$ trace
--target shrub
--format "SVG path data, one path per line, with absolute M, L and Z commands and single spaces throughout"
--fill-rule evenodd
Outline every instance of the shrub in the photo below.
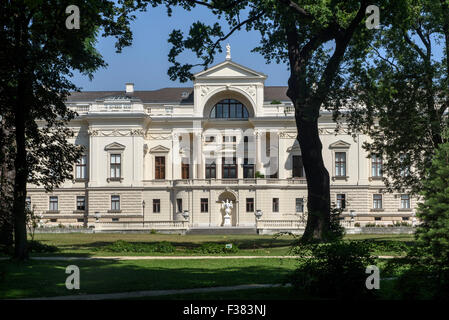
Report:
M 313 298 L 352 299 L 358 299 L 369 298 L 374 296 L 373 290 L 367 290 L 365 282 L 368 275 L 365 272 L 367 266 L 374 264 L 374 260 L 370 255 L 371 247 L 368 242 L 360 241 L 346 242 L 342 240 L 328 243 L 303 245 L 296 248 L 296 253 L 300 256 L 298 260 L 299 265 L 292 275 L 291 280 L 294 288 L 301 293 Z
M 58 251 L 58 249 L 56 246 L 48 245 L 42 243 L 38 241 L 32 240 L 27 242 L 29 252 L 40 253 L 50 253 Z
M 231 248 L 227 248 L 225 244 L 221 243 L 203 243 L 197 251 L 200 253 L 205 254 L 212 254 L 235 253 L 239 251 L 238 246 L 234 244 L 233 243 Z
M 365 240 L 366 242 L 370 242 L 371 247 L 373 251 L 379 252 L 383 252 L 396 253 L 401 254 L 409 251 L 410 247 L 407 243 L 403 241 L 387 240 Z
M 113 252 L 119 252 L 142 253 L 151 253 L 155 252 L 160 253 L 172 253 L 175 251 L 175 247 L 171 243 L 166 241 L 157 243 L 130 243 L 122 240 L 118 240 L 111 244 L 101 248 L 96 249 L 101 250 Z
M 445 142 L 439 145 L 431 164 L 427 171 L 427 178 L 423 181 L 423 185 L 421 193 L 425 201 L 418 205 L 417 215 L 422 222 L 417 228 L 415 233 L 416 243 L 415 247 L 410 252 L 407 257 L 410 262 L 410 269 L 403 274 L 396 283 L 401 292 L 404 290 L 415 290 L 412 296 L 408 293 L 404 293 L 404 297 L 419 298 L 425 298 L 449 300 L 449 131 L 446 130 L 444 134 Z

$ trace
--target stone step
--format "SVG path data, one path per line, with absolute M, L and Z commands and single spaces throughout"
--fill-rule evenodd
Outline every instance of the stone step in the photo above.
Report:
M 207 227 L 199 228 L 201 227 L 197 227 L 195 228 L 191 228 L 185 232 L 187 233 L 185 234 L 194 234 L 198 235 L 202 234 L 206 235 L 206 234 L 210 235 L 217 234 L 221 235 L 221 234 L 225 235 L 232 234 L 257 234 L 257 232 L 256 228 L 246 227 Z

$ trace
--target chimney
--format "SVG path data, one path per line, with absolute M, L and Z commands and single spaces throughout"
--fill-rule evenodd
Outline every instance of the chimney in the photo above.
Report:
M 126 88 L 126 93 L 133 93 L 134 91 L 134 83 L 127 83 L 125 84 Z

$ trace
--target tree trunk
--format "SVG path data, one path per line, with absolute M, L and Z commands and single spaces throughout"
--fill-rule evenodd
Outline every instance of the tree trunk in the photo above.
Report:
M 28 175 L 26 147 L 25 142 L 25 126 L 26 118 L 25 114 L 27 109 L 25 101 L 27 91 L 24 87 L 27 80 L 23 79 L 19 80 L 18 91 L 18 102 L 15 111 L 15 129 L 16 151 L 16 156 L 14 162 L 15 171 L 14 186 L 14 200 L 13 205 L 14 227 L 15 248 L 14 253 L 14 259 L 21 261 L 28 259 L 27 241 L 26 220 L 25 204 L 26 198 L 26 187 Z
M 308 212 L 308 219 L 305 231 L 302 237 L 302 241 L 309 242 L 327 240 L 330 230 L 330 185 L 329 174 L 324 164 L 322 153 L 322 144 L 320 140 L 318 128 L 318 120 L 307 121 L 298 116 L 296 120 L 298 135 L 298 140 L 301 150 L 305 173 L 307 181 L 308 195 L 308 200 L 307 204 Z

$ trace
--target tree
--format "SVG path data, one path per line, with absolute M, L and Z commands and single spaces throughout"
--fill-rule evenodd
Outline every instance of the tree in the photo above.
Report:
M 0 119 L 1 126 L 0 127 L 0 200 L 0 250 L 3 250 L 6 254 L 10 252 L 13 246 L 13 229 L 12 206 L 12 196 L 13 190 L 12 183 L 14 179 L 14 171 L 12 170 L 12 166 L 9 149 L 12 144 L 12 136 L 8 130 L 5 130 L 3 123 L 3 119 Z
M 321 108 L 331 96 L 331 92 L 340 86 L 342 73 L 341 67 L 351 55 L 358 55 L 367 44 L 372 33 L 363 23 L 368 1 L 318 1 L 269 0 L 239 1 L 232 0 L 204 1 L 172 0 L 163 2 L 167 7 L 170 16 L 172 7 L 177 5 L 189 10 L 198 5 L 209 8 L 214 15 L 224 18 L 230 29 L 226 34 L 218 22 L 211 26 L 198 22 L 193 23 L 186 38 L 180 30 L 172 30 L 168 41 L 172 44 L 168 59 L 172 64 L 168 71 L 171 79 L 183 82 L 192 79 L 192 68 L 197 67 L 207 68 L 213 61 L 216 52 L 222 52 L 221 43 L 235 32 L 242 29 L 259 31 L 261 38 L 260 45 L 252 50 L 262 54 L 268 63 L 281 61 L 288 62 L 290 69 L 287 94 L 294 105 L 299 144 L 301 149 L 308 188 L 308 216 L 306 229 L 302 239 L 305 241 L 326 240 L 330 232 L 330 183 L 329 174 L 324 165 L 322 154 L 322 147 L 318 130 L 318 120 Z M 176 58 L 186 49 L 194 52 L 200 61 L 196 64 L 181 64 Z M 149 3 L 137 1 L 134 8 L 143 8 Z M 155 5 L 162 3 L 158 1 L 148 1 Z
M 363 145 L 370 154 L 382 154 L 384 158 L 383 169 L 387 190 L 401 192 L 405 189 L 409 189 L 411 193 L 418 194 L 426 175 L 426 170 L 430 165 L 435 151 L 442 141 L 442 131 L 447 123 L 447 113 L 449 105 L 449 1 L 445 0 L 401 0 L 392 2 L 392 10 L 387 10 L 383 16 L 384 26 L 381 31 L 375 34 L 375 40 L 367 51 L 366 57 L 360 57 L 352 65 L 350 72 L 351 76 L 345 84 L 346 90 L 345 103 L 350 111 L 345 116 L 353 130 L 367 134 L 372 139 Z
M 92 72 L 107 65 L 94 47 L 95 41 L 101 27 L 104 29 L 103 36 L 112 35 L 118 38 L 116 45 L 118 52 L 123 47 L 130 44 L 132 38 L 128 22 L 134 18 L 125 7 L 118 8 L 112 1 L 17 0 L 0 2 L 0 41 L 2 45 L 0 49 L 0 111 L 6 128 L 13 134 L 14 144 L 9 155 L 13 161 L 14 174 L 12 215 L 14 220 L 15 259 L 22 260 L 27 258 L 26 213 L 25 206 L 27 182 L 42 186 L 49 191 L 71 176 L 73 163 L 80 157 L 81 148 L 67 141 L 74 134 L 65 126 L 76 114 L 64 104 L 69 92 L 77 89 L 68 79 L 72 74 L 72 70 L 77 70 L 92 77 Z M 66 28 L 66 7 L 76 3 L 81 13 L 80 29 Z
M 425 198 L 424 202 L 419 204 L 417 215 L 422 222 L 417 228 L 415 235 L 416 243 L 416 247 L 409 253 L 408 257 L 410 265 L 410 269 L 402 276 L 399 282 L 399 286 L 407 292 L 409 298 L 449 299 L 449 178 L 449 130 L 446 129 L 445 134 L 442 134 L 443 141 L 436 150 L 435 155 L 428 170 L 426 170 L 426 178 L 422 183 L 422 188 L 421 195 Z

